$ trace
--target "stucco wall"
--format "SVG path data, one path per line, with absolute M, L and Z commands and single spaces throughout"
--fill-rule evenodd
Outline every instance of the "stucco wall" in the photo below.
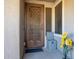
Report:
M 64 31 L 71 33 L 72 32 L 73 34 L 74 30 L 74 0 L 65 0 L 63 1 L 64 5 Z
M 21 34 L 24 34 L 22 33 L 22 29 L 21 28 L 22 28 L 22 26 L 20 27 L 20 20 L 24 18 L 22 18 L 23 16 L 22 15 L 24 14 L 19 12 L 23 12 L 21 11 L 22 9 L 20 10 L 20 7 L 21 7 L 20 1 L 22 2 L 21 0 L 5 0 L 5 10 L 4 11 L 5 11 L 5 21 L 4 21 L 5 24 L 4 24 L 5 26 L 4 27 L 5 27 L 5 30 L 4 31 L 6 32 L 4 33 L 5 35 L 4 35 L 5 40 L 4 40 L 4 51 L 5 53 L 4 53 L 4 57 L 5 59 L 20 59 L 20 56 L 22 56 L 22 54 L 20 55 L 20 51 L 23 51 L 22 48 L 20 49 L 21 46 L 22 46 L 23 43 L 20 45 L 20 40 L 23 42 L 23 40 L 21 40 L 22 38 L 21 37 L 24 37 L 22 36 L 20 37 L 20 32 L 21 32 Z M 22 14 L 22 15 L 19 14 Z M 20 17 L 21 16 L 21 17 Z M 22 24 L 22 23 L 21 23 Z M 21 38 L 21 39 L 20 39 Z M 22 52 L 21 53 L 22 53 Z

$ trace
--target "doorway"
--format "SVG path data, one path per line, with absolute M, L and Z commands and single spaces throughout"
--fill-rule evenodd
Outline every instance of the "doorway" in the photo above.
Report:
M 54 46 L 52 42 L 52 41 L 48 43 L 47 42 L 48 38 L 47 40 L 47 35 L 45 34 L 48 34 L 43 32 L 46 32 L 46 28 L 47 30 L 47 32 L 51 32 L 52 30 L 52 21 L 51 23 L 52 19 L 52 7 L 47 7 L 49 8 L 45 7 L 45 4 L 31 3 L 27 3 L 29 2 L 25 3 L 25 35 L 26 33 L 25 38 L 25 52 L 24 59 L 51 59 L 53 57 L 55 59 L 61 58 L 60 59 L 62 58 L 61 52 L 59 51 L 55 48 L 52 47 Z M 58 55 L 56 58 L 55 54 Z M 45 43 L 47 46 L 44 46 Z M 48 27 L 43 26 L 46 25 Z M 45 42 L 46 39 L 46 44 Z M 45 24 L 44 23 L 45 21 Z
M 44 5 L 37 4 L 29 3 L 25 3 L 25 35 L 26 33 L 25 38 L 25 48 L 28 49 L 33 49 L 42 48 L 44 45 Z

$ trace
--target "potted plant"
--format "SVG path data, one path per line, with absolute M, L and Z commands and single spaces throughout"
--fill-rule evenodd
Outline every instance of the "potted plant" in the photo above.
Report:
M 71 50 L 73 46 L 73 42 L 71 38 L 68 38 L 68 33 L 66 32 L 64 32 L 62 36 L 61 41 L 60 47 L 63 48 L 63 55 L 64 55 L 63 59 L 68 59 L 67 56 L 67 55 L 69 51 L 70 50 Z

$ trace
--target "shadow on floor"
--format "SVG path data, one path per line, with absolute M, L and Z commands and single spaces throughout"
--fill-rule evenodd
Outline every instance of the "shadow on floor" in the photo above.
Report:
M 28 53 L 25 54 L 24 59 L 62 59 L 63 55 L 59 50 L 53 49 L 55 50 L 50 51 L 46 50 L 38 52 Z

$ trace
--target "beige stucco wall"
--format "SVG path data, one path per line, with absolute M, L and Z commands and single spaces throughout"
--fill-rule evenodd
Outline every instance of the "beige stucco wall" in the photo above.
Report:
M 20 59 L 21 58 L 23 53 L 22 54 L 23 49 L 21 48 L 20 50 L 20 47 L 24 46 L 23 45 L 23 39 L 22 41 L 23 36 L 20 36 L 24 33 L 22 31 L 22 27 L 24 27 L 19 25 L 21 24 L 22 26 L 23 21 L 22 23 L 21 19 L 23 19 L 23 14 L 22 9 L 19 8 L 24 8 L 22 4 L 21 4 L 20 5 L 20 2 L 21 1 L 21 2 L 22 3 L 22 1 L 23 0 L 9 0 L 5 0 L 5 8 L 4 13 L 5 11 L 5 17 L 4 15 L 5 19 L 4 21 L 5 25 L 4 23 L 5 27 L 4 25 L 5 29 L 4 31 L 5 31 L 4 35 L 5 33 L 4 38 L 5 38 L 4 43 L 4 50 L 5 54 L 4 52 L 4 58 L 7 59 Z M 20 40 L 22 42 L 20 45 Z M 21 21 L 21 23 L 19 22 Z M 22 12 L 22 13 L 21 14 L 21 12 Z M 20 35 L 20 34 L 21 34 L 21 35 Z
M 64 20 L 64 31 L 71 33 L 70 32 L 74 33 L 74 0 L 63 0 L 63 5 L 64 3 L 63 7 L 64 5 L 64 16 L 63 14 Z

